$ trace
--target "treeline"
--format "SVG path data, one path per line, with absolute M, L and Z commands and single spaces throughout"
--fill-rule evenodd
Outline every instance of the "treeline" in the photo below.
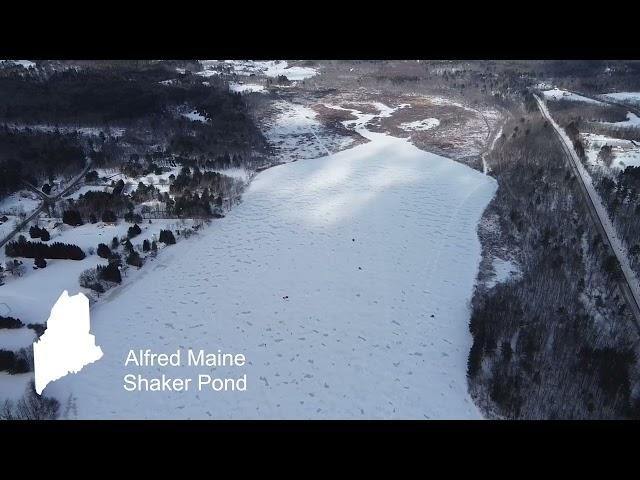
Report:
M 29 234 L 31 238 L 38 238 L 45 242 L 49 241 L 50 239 L 50 233 L 43 227 L 41 228 L 37 226 L 31 226 L 29 230 Z
M 612 178 L 606 175 L 598 174 L 594 175 L 596 187 L 612 219 L 618 234 L 624 241 L 628 249 L 631 266 L 639 277 L 640 275 L 640 167 L 629 166 Z
M 0 409 L 0 420 L 53 420 L 58 417 L 60 405 L 56 399 L 42 395 L 38 395 L 35 391 L 34 383 L 31 381 L 24 396 L 16 402 L 6 399 Z
M 44 243 L 27 241 L 22 235 L 19 240 L 10 242 L 5 245 L 5 254 L 9 257 L 39 258 L 46 259 L 60 259 L 81 260 L 85 258 L 85 254 L 81 248 L 73 244 L 67 244 L 56 242 L 49 245 Z
M 24 326 L 23 322 L 18 319 L 11 317 L 0 316 L 0 329 L 16 329 L 21 328 Z
M 244 183 L 240 180 L 217 172 L 207 171 L 202 172 L 197 166 L 190 168 L 185 166 L 181 170 L 179 174 L 170 185 L 170 192 L 175 195 L 183 195 L 182 205 L 188 208 L 201 202 L 203 206 L 207 203 L 215 203 L 216 206 L 221 206 L 223 197 L 233 198 L 240 195 L 244 187 Z M 194 191 L 201 191 L 200 197 L 194 193 Z M 182 208 L 178 204 L 177 208 L 182 214 Z M 176 198 L 177 205 L 180 198 Z
M 637 334 L 631 316 L 617 287 L 617 269 L 610 252 L 589 221 L 589 214 L 582 203 L 582 196 L 552 129 L 536 111 L 525 115 L 524 122 L 512 120 L 505 127 L 506 134 L 488 157 L 489 166 L 501 186 L 483 216 L 498 224 L 496 228 L 490 228 L 481 222 L 479 233 L 483 249 L 483 269 L 487 268 L 494 256 L 509 253 L 519 264 L 521 275 L 489 288 L 485 280 L 480 282 L 473 295 L 470 327 L 473 343 L 468 362 L 469 389 L 474 399 L 488 416 L 502 418 L 541 419 L 591 418 L 595 419 L 640 418 L 640 403 L 638 396 Z
M 111 193 L 102 191 L 91 190 L 83 194 L 76 200 L 69 199 L 64 202 L 64 206 L 63 217 L 66 216 L 67 221 L 63 218 L 63 222 L 72 225 L 81 225 L 87 221 L 95 223 L 91 218 L 99 219 L 105 222 L 116 222 L 118 216 L 122 216 L 126 212 L 134 208 L 134 204 L 128 196 L 121 194 L 124 183 L 114 182 L 114 189 Z
M 16 352 L 0 349 L 0 371 L 5 371 L 10 374 L 16 374 L 27 373 L 33 370 L 29 357 L 25 349 L 21 349 L 20 351 Z
M 6 126 L 0 126 L 0 198 L 1 198 L 23 187 L 20 179 L 28 179 L 37 186 L 39 178 L 51 178 L 64 172 L 80 170 L 84 164 L 84 148 L 78 136 L 51 132 L 20 130 L 10 128 Z

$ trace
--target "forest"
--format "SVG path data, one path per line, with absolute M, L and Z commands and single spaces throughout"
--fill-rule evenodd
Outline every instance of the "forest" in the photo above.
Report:
M 51 183 L 56 176 L 77 173 L 85 164 L 85 159 L 90 159 L 95 167 L 123 165 L 135 157 L 150 157 L 160 154 L 163 158 L 180 157 L 181 161 L 216 162 L 220 158 L 241 154 L 249 162 L 254 152 L 266 152 L 266 141 L 249 113 L 248 107 L 240 94 L 230 92 L 226 81 L 214 76 L 203 82 L 201 77 L 189 72 L 180 73 L 168 63 L 138 62 L 111 62 L 108 68 L 89 63 L 90 68 L 32 69 L 22 75 L 12 74 L 10 70 L 0 70 L 0 194 L 0 199 L 22 187 L 22 179 L 38 185 L 45 181 Z M 184 111 L 200 111 L 206 122 L 194 121 L 184 117 Z
M 597 234 L 582 203 L 576 180 L 572 175 L 550 125 L 534 110 L 522 111 L 505 125 L 503 134 L 487 160 L 501 187 L 485 212 L 485 222 L 479 231 L 485 259 L 510 252 L 511 259 L 520 266 L 522 274 L 491 287 L 481 282 L 473 296 L 470 330 L 474 339 L 468 363 L 469 391 L 483 411 L 492 418 L 550 419 L 640 418 L 640 400 L 637 395 L 640 378 L 637 359 L 638 334 L 615 282 L 616 268 L 609 262 L 612 257 Z M 486 224 L 497 224 L 499 228 L 487 228 Z

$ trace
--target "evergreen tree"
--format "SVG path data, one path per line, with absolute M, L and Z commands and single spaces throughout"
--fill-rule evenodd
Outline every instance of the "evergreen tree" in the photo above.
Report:
M 63 223 L 73 226 L 79 226 L 83 225 L 83 221 L 81 217 L 80 212 L 76 210 L 64 210 L 62 218 Z
M 121 283 L 122 280 L 121 276 L 120 271 L 117 265 L 112 263 L 106 266 L 98 265 L 97 270 L 98 278 L 102 280 L 110 281 L 118 283 Z
M 105 210 L 102 215 L 102 221 L 106 223 L 113 223 L 117 222 L 117 218 L 114 212 L 110 210 Z
M 140 227 L 136 224 L 135 224 L 131 227 L 129 227 L 128 232 L 127 234 L 129 239 L 133 238 L 140 234 L 142 232 L 141 231 Z
M 37 226 L 31 226 L 29 230 L 30 239 L 31 238 L 41 238 L 41 233 L 42 235 L 40 228 Z
M 159 241 L 164 243 L 168 245 L 172 245 L 176 243 L 176 241 L 172 231 L 170 230 L 161 230 L 160 232 Z
M 133 250 L 127 258 L 127 264 L 138 267 L 142 267 L 143 262 L 140 256 L 137 252 L 134 251 Z
M 103 258 L 108 259 L 111 254 L 111 251 L 107 245 L 103 243 L 98 244 L 97 253 L 99 257 Z

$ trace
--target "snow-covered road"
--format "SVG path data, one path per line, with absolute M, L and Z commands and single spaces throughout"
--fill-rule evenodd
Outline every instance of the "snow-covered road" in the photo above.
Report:
M 47 387 L 47 392 L 58 397 L 69 418 L 480 418 L 480 414 L 467 393 L 466 366 L 471 339 L 468 329 L 470 299 L 480 259 L 476 225 L 497 187 L 495 180 L 455 161 L 419 150 L 406 140 L 367 131 L 364 123 L 374 115 L 359 115 L 359 120 L 349 122 L 371 141 L 329 156 L 295 162 L 271 168 L 257 175 L 245 194 L 243 203 L 196 237 L 166 249 L 155 263 L 144 266 L 142 278 L 92 311 L 92 330 L 105 355 L 101 360 Z M 247 392 L 126 392 L 123 387 L 123 376 L 129 373 L 151 376 L 196 377 L 203 372 L 218 376 L 247 374 Z M 243 368 L 159 367 L 124 367 L 124 362 L 130 348 L 170 353 L 190 348 L 246 354 L 248 364 Z M 71 393 L 75 408 L 64 408 Z
M 597 228 L 601 229 L 604 236 L 618 260 L 625 280 L 620 282 L 623 293 L 631 310 L 636 322 L 636 327 L 640 329 L 638 322 L 640 315 L 640 284 L 630 264 L 628 251 L 619 237 L 606 209 L 598 193 L 595 189 L 590 175 L 582 163 L 565 131 L 558 125 L 550 114 L 546 105 L 539 97 L 535 97 L 542 114 L 551 124 L 560 138 L 565 150 L 568 155 L 582 186 L 588 197 L 587 205 L 594 218 Z

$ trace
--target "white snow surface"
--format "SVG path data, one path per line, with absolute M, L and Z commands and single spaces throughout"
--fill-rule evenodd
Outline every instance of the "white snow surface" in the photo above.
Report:
M 547 100 L 568 100 L 594 104 L 601 104 L 601 102 L 567 91 L 556 88 L 552 88 L 554 89 L 543 91 L 542 93 Z
M 509 260 L 502 259 L 496 256 L 493 260 L 492 264 L 494 271 L 494 275 L 487 283 L 487 287 L 491 288 L 499 283 L 503 283 L 513 278 L 517 278 L 521 272 L 517 264 Z
M 0 216 L 5 215 L 17 215 L 21 213 L 27 214 L 27 215 L 37 209 L 40 204 L 39 196 L 29 190 L 22 190 L 9 195 L 1 200 L 0 201 Z
M 353 142 L 353 138 L 335 134 L 325 129 L 317 119 L 317 113 L 309 107 L 303 105 L 285 101 L 281 101 L 274 104 L 277 112 L 274 119 L 265 128 L 265 136 L 275 151 L 275 157 L 281 162 L 289 162 L 302 159 L 311 159 L 329 155 L 335 151 L 344 149 Z
M 79 275 L 85 270 L 95 267 L 99 264 L 106 265 L 107 261 L 95 255 L 89 255 L 89 247 L 96 249 L 99 243 L 110 245 L 112 238 L 125 236 L 131 224 L 122 221 L 114 225 L 99 223 L 95 224 L 87 223 L 78 227 L 71 227 L 67 225 L 54 226 L 42 219 L 40 224 L 49 230 L 52 242 L 72 243 L 78 245 L 88 255 L 81 261 L 53 259 L 48 260 L 46 269 L 32 270 L 33 259 L 21 259 L 25 266 L 25 273 L 21 278 L 5 277 L 6 284 L 0 287 L 0 314 L 12 316 L 21 320 L 25 323 L 45 323 L 53 306 L 63 290 L 67 290 L 71 295 L 84 290 L 79 285 Z M 145 239 L 152 240 L 157 238 L 161 229 L 172 229 L 183 228 L 179 221 L 172 219 L 155 219 L 152 224 L 144 222 L 139 225 L 143 232 L 130 241 L 138 248 Z M 4 342 L 3 338 L 8 331 L 0 328 L 0 345 Z M 135 267 L 129 269 L 128 277 L 135 277 L 137 272 Z M 143 274 L 145 270 L 153 268 L 154 263 L 148 263 L 139 273 Z M 0 252 L 0 263 L 6 260 L 3 248 Z M 10 311 L 3 313 L 3 304 L 10 306 Z M 25 335 L 25 341 L 18 346 L 26 346 L 30 343 Z M 187 220 L 185 226 L 191 225 Z M 124 282 L 131 280 L 125 277 Z M 0 394 L 3 389 L 0 383 Z
M 256 84 L 246 84 L 234 82 L 230 82 L 229 87 L 230 91 L 236 93 L 264 93 L 266 90 L 264 86 Z
M 13 402 L 19 401 L 24 395 L 29 384 L 29 382 L 33 380 L 33 373 L 29 373 L 12 375 L 5 372 L 0 372 L 0 406 L 4 405 L 5 400 L 9 400 Z
M 625 121 L 615 122 L 598 122 L 598 123 L 611 126 L 618 127 L 628 128 L 629 127 L 635 128 L 640 127 L 640 118 L 632 112 L 627 112 L 627 118 Z
M 32 344 L 35 338 L 35 331 L 26 327 L 15 329 L 0 329 L 0 349 L 15 351 L 28 346 Z
M 182 116 L 192 121 L 195 121 L 203 123 L 207 123 L 209 121 L 208 120 L 205 116 L 194 110 L 194 111 L 183 113 Z
M 426 118 L 428 119 L 418 120 L 413 122 L 409 122 L 400 124 L 400 128 L 406 131 L 424 131 L 429 130 L 438 126 L 441 122 L 436 118 Z
M 144 281 L 135 282 L 92 310 L 92 330 L 106 355 L 76 375 L 66 377 L 48 387 L 48 393 L 63 399 L 74 394 L 78 418 L 481 418 L 467 392 L 466 365 L 471 339 L 468 329 L 470 299 L 480 259 L 480 245 L 476 233 L 477 223 L 497 188 L 495 180 L 452 160 L 419 150 L 406 140 L 367 131 L 365 125 L 374 115 L 359 115 L 359 120 L 350 122 L 371 141 L 335 154 L 274 167 L 257 174 L 240 205 L 197 237 L 165 249 L 154 265 L 144 266 Z M 129 373 L 151 376 L 192 377 L 205 373 L 221 376 L 248 374 L 247 392 L 231 392 L 126 392 L 123 387 L 123 376 Z M 246 354 L 248 365 L 240 370 L 185 366 L 168 368 L 123 366 L 130 348 L 170 353 L 191 348 Z
M 254 60 L 226 60 L 222 61 L 214 60 L 200 60 L 204 70 L 196 74 L 206 77 L 220 74 L 220 71 L 214 69 L 221 66 L 238 75 L 248 76 L 253 75 L 263 75 L 274 78 L 281 75 L 285 75 L 290 81 L 300 81 L 314 76 L 318 74 L 317 69 L 309 67 L 289 66 L 288 62 L 283 60 L 258 61 Z
M 610 168 L 619 170 L 623 170 L 628 166 L 640 166 L 640 144 L 627 140 L 596 134 L 584 133 L 580 135 L 584 138 L 585 150 L 587 160 L 590 166 L 605 169 Z M 610 166 L 604 165 L 598 157 L 600 150 L 605 145 L 612 147 L 613 160 Z
M 615 93 L 610 93 L 601 95 L 603 98 L 615 101 L 619 101 L 629 103 L 633 105 L 640 105 L 640 92 L 619 92 Z

